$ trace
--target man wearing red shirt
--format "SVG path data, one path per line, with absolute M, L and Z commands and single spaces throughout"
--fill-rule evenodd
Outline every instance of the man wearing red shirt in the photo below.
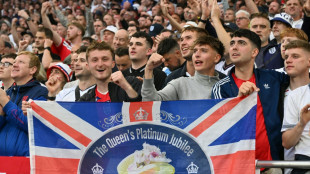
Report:
M 44 27 L 49 28 L 53 33 L 53 43 L 52 48 L 51 48 L 53 53 L 59 55 L 62 62 L 71 52 L 71 47 L 75 45 L 79 47 L 82 45 L 82 37 L 84 36 L 85 32 L 84 27 L 80 24 L 76 22 L 75 22 L 68 24 L 67 29 L 67 34 L 66 39 L 69 41 L 66 41 L 64 37 L 63 39 L 57 32 L 52 29 L 52 25 L 47 15 L 48 11 L 52 10 L 52 6 L 50 2 L 44 2 L 42 5 L 41 14 Z
M 281 131 L 282 117 L 279 112 L 280 88 L 282 85 L 289 82 L 289 78 L 285 74 L 274 71 L 271 71 L 259 69 L 254 69 L 254 62 L 256 57 L 259 52 L 259 49 L 261 45 L 261 41 L 258 35 L 251 31 L 246 29 L 242 29 L 235 31 L 230 42 L 230 47 L 229 52 L 231 61 L 236 65 L 231 71 L 228 77 L 221 80 L 214 85 L 212 93 L 212 98 L 226 98 L 240 96 L 246 96 L 255 90 L 258 92 L 257 99 L 256 134 L 256 159 L 261 160 L 278 160 L 283 159 L 283 150 L 281 138 Z M 277 170 L 276 168 L 271 170 Z
M 88 65 L 90 70 L 96 81 L 96 86 L 81 97 L 79 101 L 85 101 L 108 102 L 112 102 L 135 101 L 141 101 L 141 95 L 138 94 L 137 91 L 141 91 L 141 81 L 136 78 L 131 76 L 125 78 L 120 70 L 119 71 L 112 73 L 112 69 L 115 65 L 114 57 L 115 57 L 114 51 L 105 41 L 100 43 L 93 43 L 87 50 L 86 56 Z

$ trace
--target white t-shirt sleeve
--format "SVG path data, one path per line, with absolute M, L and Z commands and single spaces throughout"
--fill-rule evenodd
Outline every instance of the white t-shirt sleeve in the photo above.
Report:
M 281 131 L 283 132 L 289 129 L 291 129 L 295 127 L 299 121 L 300 117 L 299 103 L 298 101 L 300 100 L 296 99 L 296 95 L 299 99 L 299 96 L 295 93 L 299 91 L 294 91 L 289 95 L 287 96 L 287 100 L 285 104 L 286 105 L 284 108 L 284 116 L 283 123 Z

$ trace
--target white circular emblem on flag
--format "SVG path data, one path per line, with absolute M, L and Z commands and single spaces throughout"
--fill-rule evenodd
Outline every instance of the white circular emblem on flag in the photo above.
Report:
M 210 159 L 192 135 L 176 127 L 161 123 L 157 124 L 153 123 L 142 122 L 140 123 L 133 123 L 126 125 L 122 125 L 111 128 L 103 133 L 101 137 L 91 143 L 88 147 L 79 163 L 78 174 L 90 173 L 99 174 L 122 173 L 163 173 L 167 174 L 182 173 L 196 173 L 211 174 L 212 172 Z

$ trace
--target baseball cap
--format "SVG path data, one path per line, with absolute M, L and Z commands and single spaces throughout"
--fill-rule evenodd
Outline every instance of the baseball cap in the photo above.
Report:
M 66 64 L 59 62 L 61 63 L 58 63 L 52 66 L 48 69 L 46 73 L 47 73 L 47 77 L 48 79 L 51 73 L 51 70 L 55 68 L 59 69 L 65 76 L 67 80 L 68 83 L 70 80 L 71 71 L 70 67 Z
M 278 15 L 277 13 L 271 21 L 272 24 L 273 22 L 274 21 L 278 21 L 282 22 L 291 27 L 292 27 L 293 23 L 293 19 L 289 14 L 285 13 L 279 13 Z
M 191 26 L 196 27 L 198 27 L 197 23 L 193 21 L 187 21 L 185 25 L 184 24 L 184 28 Z
M 154 37 L 158 35 L 159 33 L 160 35 L 160 32 L 165 28 L 160 24 L 154 23 L 156 24 L 152 24 L 150 27 L 149 32 L 148 34 L 152 37 Z
M 115 34 L 118 30 L 115 26 L 111 25 L 107 26 L 105 29 L 104 28 L 102 32 L 107 31 L 105 30 L 113 32 Z
M 9 27 L 11 27 L 11 23 L 7 20 L 4 20 L 0 22 L 0 24 L 4 23 Z
M 31 36 L 31 37 L 35 37 L 33 35 L 30 31 L 25 31 L 21 32 L 22 37 L 23 36 L 27 34 Z

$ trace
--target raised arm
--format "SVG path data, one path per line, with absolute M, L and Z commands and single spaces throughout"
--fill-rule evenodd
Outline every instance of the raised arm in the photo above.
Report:
M 310 0 L 308 0 L 304 3 L 303 7 L 304 15 L 304 19 L 303 24 L 301 29 L 307 34 L 308 38 L 310 38 L 310 29 L 309 31 L 310 25 Z
M 159 91 L 156 90 L 154 83 L 153 72 L 154 68 L 155 68 L 162 64 L 165 60 L 162 56 L 157 53 L 153 53 L 149 59 L 145 68 L 144 80 L 143 81 L 141 93 L 143 102 L 144 101 L 152 101 L 171 100 L 178 100 L 176 92 L 177 93 L 174 87 L 168 83 L 168 85 L 163 89 Z
M 180 32 L 182 31 L 183 27 L 173 18 L 172 17 L 168 12 L 167 5 L 168 4 L 164 4 L 164 0 L 161 0 L 161 3 L 160 4 L 162 12 L 164 17 L 168 18 L 168 19 L 173 27 L 175 28 Z
M 121 71 L 117 71 L 117 72 L 112 73 L 111 78 L 113 82 L 119 86 L 125 91 L 129 98 L 134 99 L 138 97 L 138 93 L 133 88 L 124 77 Z
M 52 5 L 53 8 L 56 15 L 59 20 L 59 21 L 63 26 L 67 26 L 68 22 L 68 21 L 67 19 L 61 11 L 58 6 L 57 0 L 53 0 L 51 5 Z
M 220 10 L 216 0 L 213 0 L 212 5 L 211 18 L 213 22 L 213 25 L 216 31 L 218 38 L 223 44 L 225 48 L 225 54 L 228 54 L 230 46 L 231 37 L 230 36 L 226 31 L 223 26 L 220 20 Z
M 44 42 L 44 50 L 42 58 L 42 64 L 45 70 L 47 70 L 48 69 L 50 64 L 53 60 L 52 55 L 51 57 L 52 52 L 51 54 L 51 49 L 50 49 L 53 43 L 54 42 L 50 39 L 46 38 Z
M 20 39 L 17 33 L 16 26 L 16 22 L 19 20 L 17 18 L 13 18 L 12 21 L 11 33 L 13 37 L 13 39 L 17 46 L 17 48 L 20 40 Z
M 42 4 L 41 13 L 42 18 L 43 26 L 46 28 L 50 29 L 53 33 L 53 41 L 55 45 L 55 46 L 59 46 L 61 44 L 62 40 L 61 36 L 55 31 L 52 29 L 52 25 L 47 15 L 47 13 L 50 9 L 51 11 L 51 3 L 49 2 L 45 2 Z
M 85 8 L 85 18 L 87 23 L 86 24 L 86 32 L 89 36 L 90 38 L 91 36 L 94 32 L 94 26 L 93 24 L 94 22 L 92 14 L 90 8 L 86 7 Z
M 37 24 L 33 23 L 28 14 L 25 10 L 20 10 L 18 13 L 19 16 L 25 19 L 27 23 L 32 34 L 35 36 L 36 33 L 38 28 Z
M 209 0 L 202 0 L 201 7 L 202 11 L 199 23 L 198 22 L 198 27 L 201 28 L 203 28 L 204 29 L 206 25 L 206 22 L 210 16 L 211 11 L 210 10 L 212 7 L 212 3 L 209 5 Z M 211 2 L 213 1 L 210 1 Z
M 254 2 L 253 0 L 245 0 L 245 3 L 249 10 L 249 12 L 250 14 L 259 13 L 258 7 L 257 6 Z

